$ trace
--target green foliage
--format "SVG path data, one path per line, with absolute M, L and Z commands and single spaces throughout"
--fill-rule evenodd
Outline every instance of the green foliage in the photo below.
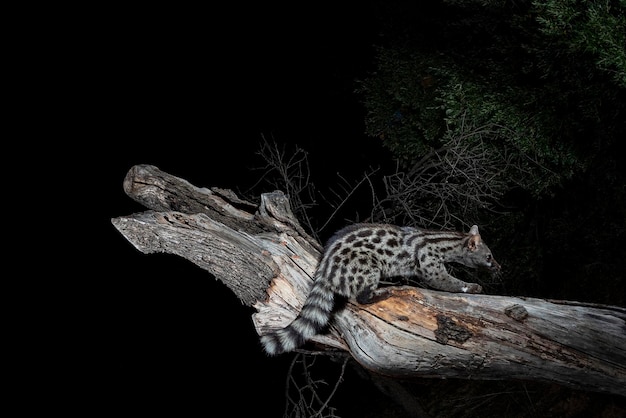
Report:
M 545 35 L 547 39 L 552 40 L 567 53 L 574 56 L 590 54 L 598 70 L 610 73 L 616 84 L 623 88 L 626 87 L 626 19 L 624 3 L 612 2 L 608 0 L 587 1 L 583 2 L 574 0 L 538 0 L 533 3 L 537 21 L 540 25 L 540 31 Z
M 379 136 L 407 167 L 427 153 L 444 145 L 450 137 L 464 135 L 469 128 L 486 127 L 490 133 L 480 136 L 495 152 L 516 159 L 516 164 L 509 167 L 510 171 L 501 174 L 512 178 L 511 183 L 524 188 L 536 195 L 544 193 L 546 189 L 582 167 L 583 163 L 574 153 L 570 146 L 555 145 L 552 128 L 545 119 L 534 110 L 531 98 L 526 97 L 512 85 L 494 86 L 491 80 L 493 74 L 482 76 L 468 74 L 451 60 L 439 57 L 431 63 L 428 56 L 408 56 L 403 61 L 396 50 L 381 50 L 381 64 L 375 80 L 364 81 L 362 90 L 369 113 L 367 124 L 368 134 Z M 518 173 L 526 173 L 526 177 L 520 177 Z
M 512 188 L 521 188 L 536 197 L 550 195 L 554 187 L 587 167 L 594 147 L 592 135 L 614 138 L 613 127 L 617 113 L 606 114 L 607 107 L 625 110 L 619 91 L 625 84 L 626 55 L 625 48 L 624 7 L 611 6 L 606 2 L 588 2 L 584 8 L 575 1 L 538 1 L 529 8 L 504 8 L 494 2 L 454 1 L 454 5 L 430 17 L 438 24 L 427 27 L 434 42 L 424 43 L 427 34 L 414 33 L 420 22 L 414 24 L 410 34 L 403 33 L 400 41 L 379 48 L 376 72 L 360 82 L 359 90 L 368 111 L 366 129 L 369 135 L 380 137 L 406 167 L 447 142 L 446 138 L 463 135 L 469 127 L 488 127 L 489 134 L 480 137 L 494 152 L 509 160 L 508 168 L 501 173 L 508 178 Z
M 413 57 L 400 50 L 380 48 L 378 56 L 378 70 L 375 76 L 363 82 L 361 91 L 365 98 L 365 103 L 368 110 L 367 125 L 368 134 L 381 137 L 389 148 L 401 159 L 410 159 L 425 154 L 431 147 L 436 146 L 444 131 L 443 114 L 435 102 L 435 92 L 430 85 L 432 78 L 428 62 L 421 59 L 430 57 Z

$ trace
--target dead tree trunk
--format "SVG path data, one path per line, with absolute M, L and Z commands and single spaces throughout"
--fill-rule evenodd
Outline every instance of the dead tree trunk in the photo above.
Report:
M 529 298 L 449 293 L 410 287 L 397 287 L 388 299 L 366 306 L 350 303 L 337 316 L 329 333 L 314 339 L 320 350 L 344 350 L 363 366 L 379 374 L 406 377 L 448 377 L 474 379 L 520 379 L 559 383 L 572 388 L 626 396 L 626 309 L 621 307 Z M 141 165 L 131 168 L 124 181 L 125 193 L 151 210 L 112 219 L 113 225 L 142 253 L 162 252 L 175 254 L 191 261 L 226 284 L 244 304 L 255 307 L 254 324 L 259 334 L 288 324 L 295 316 L 311 287 L 314 270 L 323 248 L 304 231 L 292 214 L 286 195 L 279 191 L 263 194 L 258 205 L 242 200 L 229 190 L 198 188 L 153 166 Z

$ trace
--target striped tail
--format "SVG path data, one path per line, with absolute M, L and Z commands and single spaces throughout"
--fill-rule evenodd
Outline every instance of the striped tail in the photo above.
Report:
M 334 306 L 334 293 L 327 284 L 322 280 L 316 280 L 300 312 L 291 324 L 284 328 L 267 334 L 261 337 L 261 342 L 266 352 L 270 355 L 276 355 L 295 350 L 326 327 L 329 323 Z

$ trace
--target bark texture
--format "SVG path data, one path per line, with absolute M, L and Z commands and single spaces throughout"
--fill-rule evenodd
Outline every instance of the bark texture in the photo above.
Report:
M 399 286 L 391 290 L 389 298 L 367 306 L 351 302 L 337 314 L 329 333 L 315 337 L 313 341 L 319 350 L 344 350 L 363 366 L 379 374 L 395 377 L 427 377 L 481 379 L 522 379 L 557 383 L 573 388 L 626 396 L 626 308 L 575 302 L 488 295 L 455 294 L 419 288 Z M 241 199 L 230 190 L 200 188 L 149 165 L 140 165 L 130 168 L 123 185 L 126 194 L 150 210 L 112 219 L 113 226 L 142 253 L 166 252 L 188 259 L 226 284 L 244 304 L 257 308 L 252 320 L 260 336 L 271 329 L 285 326 L 295 317 L 312 284 L 312 277 L 322 250 L 321 245 L 304 231 L 292 214 L 287 197 L 280 191 L 262 194 L 258 204 Z

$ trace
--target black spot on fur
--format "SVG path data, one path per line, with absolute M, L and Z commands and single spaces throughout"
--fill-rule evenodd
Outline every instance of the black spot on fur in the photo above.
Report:
M 338 268 L 336 265 L 333 265 L 331 268 L 330 272 L 329 277 L 332 277 L 331 278 L 336 276 Z
M 331 313 L 334 314 L 339 311 L 345 308 L 346 304 L 347 304 L 348 298 L 345 297 L 340 295 L 335 295 L 334 305 Z
M 356 234 L 360 237 L 366 237 L 372 235 L 373 231 L 369 229 L 365 229 L 360 231 Z

